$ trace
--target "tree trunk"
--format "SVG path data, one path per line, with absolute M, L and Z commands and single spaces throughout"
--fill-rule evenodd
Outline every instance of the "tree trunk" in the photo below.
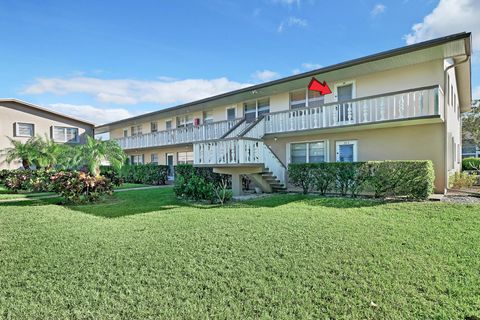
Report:
M 30 164 L 28 159 L 22 159 L 22 165 L 25 170 L 29 170 L 30 168 Z

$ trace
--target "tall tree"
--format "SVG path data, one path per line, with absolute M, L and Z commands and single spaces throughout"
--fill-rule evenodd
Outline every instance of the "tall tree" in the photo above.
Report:
M 87 135 L 86 143 L 78 147 L 75 157 L 79 166 L 84 166 L 88 169 L 90 173 L 97 176 L 100 175 L 100 166 L 103 161 L 108 161 L 110 165 L 119 170 L 125 162 L 127 156 L 117 142 L 113 140 L 108 140 L 104 141 L 95 139 Z
M 480 145 L 480 99 L 472 101 L 472 111 L 463 115 L 462 123 L 463 129 L 463 141 L 471 143 L 479 147 Z
M 39 155 L 38 144 L 38 137 L 33 137 L 24 142 L 17 140 L 8 137 L 12 146 L 12 147 L 5 149 L 6 153 L 6 162 L 10 164 L 12 162 L 16 160 L 20 160 L 24 169 L 30 169 L 32 164 L 37 165 L 37 159 Z

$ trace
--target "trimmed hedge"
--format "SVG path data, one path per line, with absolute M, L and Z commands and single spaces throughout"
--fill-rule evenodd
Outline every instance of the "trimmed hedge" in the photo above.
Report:
M 175 182 L 174 191 L 177 197 L 190 200 L 199 201 L 204 200 L 213 203 L 217 202 L 223 204 L 232 198 L 232 194 L 228 187 L 230 183 L 230 176 L 221 174 L 214 173 L 212 168 L 200 167 L 194 167 L 189 164 L 183 164 L 175 166 Z
M 168 166 L 164 165 L 148 164 L 142 165 L 124 165 L 119 172 L 110 166 L 101 166 L 101 174 L 111 179 L 115 185 L 119 185 L 123 183 L 139 183 L 153 185 L 162 185 L 166 184 L 168 177 Z
M 433 165 L 431 161 L 370 161 L 366 162 L 344 163 L 321 163 L 299 164 L 290 164 L 288 168 L 289 180 L 294 186 L 301 187 L 304 193 L 312 191 L 317 191 L 323 194 L 330 192 L 335 192 L 344 195 L 349 194 L 354 197 L 360 192 L 370 189 L 374 193 L 375 197 L 385 197 L 389 196 L 396 197 L 400 196 L 417 199 L 426 199 L 433 192 L 434 174 Z
M 480 158 L 476 158 L 470 157 L 471 158 L 466 158 L 462 160 L 462 169 L 465 170 L 475 170 L 480 171 Z

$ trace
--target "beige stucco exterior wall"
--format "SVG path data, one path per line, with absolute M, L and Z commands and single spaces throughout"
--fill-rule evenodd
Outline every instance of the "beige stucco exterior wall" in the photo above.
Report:
M 271 148 L 284 164 L 289 164 L 289 153 L 290 143 L 300 142 L 317 141 L 323 140 L 327 141 L 328 151 L 327 157 L 330 162 L 336 162 L 336 141 L 356 140 L 358 147 L 358 161 L 379 160 L 432 160 L 434 164 L 436 178 L 435 181 L 435 187 L 437 192 L 442 192 L 445 186 L 444 163 L 444 142 L 443 137 L 444 123 L 438 123 L 436 124 L 428 124 L 386 128 L 339 132 L 337 133 L 320 133 L 300 136 L 278 137 L 276 141 L 273 137 L 267 137 L 265 141 Z
M 325 103 L 336 102 L 336 87 L 352 80 L 354 84 L 354 97 L 362 97 L 409 89 L 426 86 L 439 85 L 443 86 L 443 60 L 437 60 L 429 62 L 413 65 L 370 74 L 347 79 L 334 79 L 327 81 L 333 93 L 325 96 Z M 237 118 L 243 117 L 243 100 L 236 103 L 217 107 L 204 109 L 213 112 L 214 122 L 226 120 L 226 109 L 235 106 Z M 270 96 L 270 112 L 284 111 L 289 109 L 289 91 L 287 91 Z M 159 130 L 165 130 L 165 120 L 172 119 L 172 128 L 176 127 L 176 117 L 159 117 L 154 120 L 158 122 Z M 123 128 L 117 128 L 110 132 L 111 138 L 118 138 L 123 137 Z M 150 133 L 150 120 L 142 123 L 141 119 L 137 122 L 143 124 L 143 133 Z M 188 113 L 194 118 L 200 118 L 203 122 L 203 111 Z
M 447 169 L 449 174 L 461 170 L 461 148 L 462 144 L 461 129 L 460 110 L 458 96 L 458 92 L 456 76 L 454 68 L 450 68 L 447 72 L 447 86 L 444 91 L 445 93 L 445 109 L 447 124 L 446 130 L 447 132 L 446 136 L 447 150 Z M 447 59 L 444 64 L 445 68 L 453 64 L 453 60 Z
M 193 151 L 193 145 L 185 145 L 187 146 L 172 147 L 158 148 L 154 148 L 134 150 L 126 150 L 127 155 L 130 157 L 132 155 L 144 155 L 145 163 L 151 163 L 151 155 L 154 153 L 158 154 L 158 164 L 162 165 L 166 165 L 166 158 L 167 154 L 172 153 L 174 156 L 174 165 L 178 164 L 178 157 L 177 152 L 186 152 Z
M 38 109 L 16 102 L 0 102 L 0 151 L 0 169 L 12 169 L 21 167 L 21 161 L 12 162 L 9 166 L 5 161 L 5 152 L 4 150 L 11 147 L 8 137 L 23 141 L 27 141 L 29 137 L 16 137 L 14 130 L 14 123 L 19 122 L 30 123 L 34 124 L 34 132 L 36 136 L 47 137 L 51 140 L 51 126 L 57 126 L 74 127 L 79 129 L 80 143 L 84 143 L 87 135 L 93 136 L 93 126 L 70 118 L 51 113 Z

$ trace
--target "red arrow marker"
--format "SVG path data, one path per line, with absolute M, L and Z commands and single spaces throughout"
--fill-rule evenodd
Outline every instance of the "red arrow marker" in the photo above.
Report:
M 328 85 L 324 80 L 323 83 L 318 81 L 317 79 L 313 77 L 308 86 L 308 89 L 312 91 L 316 91 L 320 93 L 322 95 L 324 95 L 332 93 L 332 92 Z

